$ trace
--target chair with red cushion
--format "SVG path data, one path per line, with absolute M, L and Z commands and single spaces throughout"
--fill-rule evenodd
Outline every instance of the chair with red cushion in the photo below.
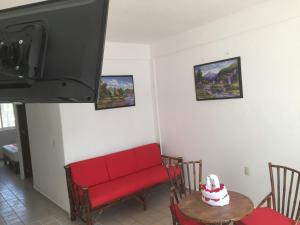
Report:
M 300 171 L 290 168 L 283 166 L 277 165 L 273 165 L 269 162 L 269 166 L 271 185 L 271 192 L 267 196 L 251 214 L 242 220 L 236 223 L 236 225 L 300 225 Z M 266 204 L 267 207 L 262 207 Z
M 182 198 L 198 190 L 200 185 L 202 174 L 202 160 L 198 161 L 195 161 L 180 163 L 174 166 L 168 166 L 168 172 L 170 179 L 171 186 L 170 193 L 170 208 L 172 216 L 173 225 L 205 225 L 197 221 L 189 218 L 182 214 L 178 207 L 178 205 Z M 176 177 L 172 176 L 179 168 L 181 171 L 181 176 Z

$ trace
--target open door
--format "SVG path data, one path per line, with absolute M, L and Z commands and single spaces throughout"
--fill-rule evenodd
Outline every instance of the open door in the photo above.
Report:
M 19 133 L 20 137 L 21 145 L 23 160 L 24 170 L 24 174 L 25 178 L 32 178 L 32 167 L 30 149 L 29 138 L 28 134 L 27 119 L 25 105 L 23 104 L 16 106 L 17 110 L 18 121 L 19 125 Z

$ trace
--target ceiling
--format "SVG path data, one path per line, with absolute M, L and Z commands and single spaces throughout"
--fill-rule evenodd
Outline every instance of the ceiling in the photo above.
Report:
M 186 31 L 210 22 L 252 6 L 261 2 L 268 1 L 266 0 L 182 0 L 110 0 L 110 6 L 107 33 L 107 40 L 110 41 L 136 43 L 152 43 L 173 35 Z M 4 8 L 41 1 L 42 0 L 0 0 L 0 8 Z
M 266 1 L 267 0 L 110 0 L 110 9 L 109 14 L 107 38 L 112 41 L 144 43 L 151 43 L 165 38 L 194 28 L 218 19 L 259 3 Z

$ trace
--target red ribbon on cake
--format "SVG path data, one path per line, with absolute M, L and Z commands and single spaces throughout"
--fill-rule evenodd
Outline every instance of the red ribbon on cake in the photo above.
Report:
M 201 185 L 200 186 L 201 190 L 204 190 L 211 193 L 216 193 L 224 189 L 225 185 L 224 184 L 220 184 L 220 188 L 218 188 L 211 190 L 207 189 L 205 184 Z

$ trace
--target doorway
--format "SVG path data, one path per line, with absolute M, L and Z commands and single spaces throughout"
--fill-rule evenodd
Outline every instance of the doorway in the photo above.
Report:
M 31 157 L 29 140 L 28 131 L 28 126 L 27 122 L 26 109 L 24 104 L 20 104 L 15 106 L 18 123 L 18 132 L 19 136 L 22 159 L 24 172 L 24 178 L 28 179 L 29 178 L 33 178 Z
M 14 173 L 17 177 L 26 178 L 32 178 L 32 173 L 31 158 L 29 140 L 28 134 L 27 119 L 25 105 L 15 105 L 11 103 L 1 103 L 0 106 L 0 169 L 9 169 L 8 172 Z

